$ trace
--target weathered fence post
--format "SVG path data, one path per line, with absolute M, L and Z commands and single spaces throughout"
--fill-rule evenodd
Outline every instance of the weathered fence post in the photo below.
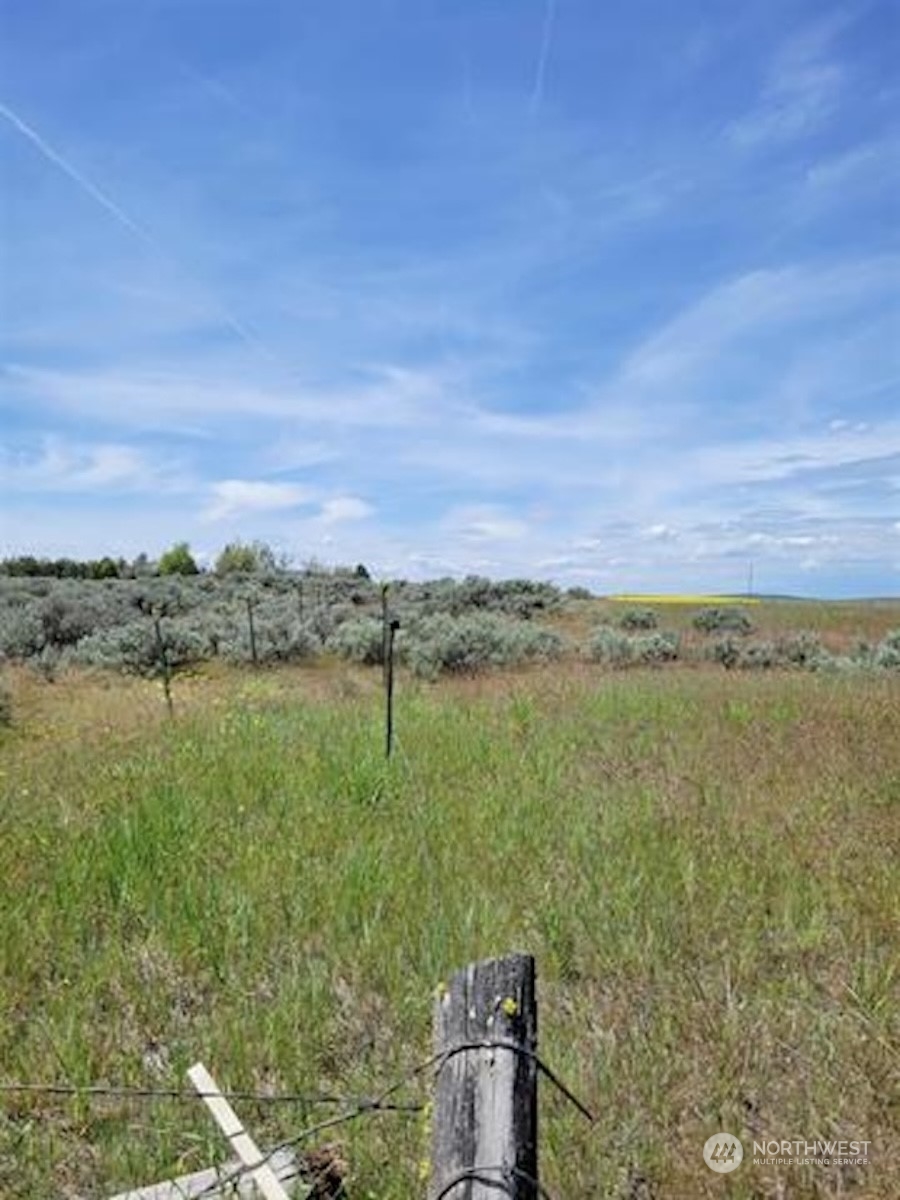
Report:
M 154 627 L 157 651 L 162 672 L 164 693 L 168 712 L 170 717 L 173 715 L 173 703 L 171 691 L 171 670 L 167 652 L 161 628 L 161 619 L 157 616 L 154 620 Z
M 252 598 L 248 597 L 246 603 L 248 617 L 249 635 L 252 662 L 254 667 L 258 667 L 258 657 L 254 617 L 254 606 L 255 602 Z
M 474 964 L 455 974 L 435 1008 L 435 1052 L 438 1056 L 429 1200 L 495 1200 L 502 1195 L 517 1200 L 538 1200 L 537 1120 L 537 1023 L 534 958 L 528 955 L 518 954 Z

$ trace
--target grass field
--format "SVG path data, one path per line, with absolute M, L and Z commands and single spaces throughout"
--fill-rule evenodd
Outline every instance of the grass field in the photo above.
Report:
M 330 664 L 256 675 L 217 670 L 177 683 L 175 721 L 168 721 L 157 684 L 68 675 L 51 685 L 22 670 L 11 676 L 16 724 L 0 734 L 0 1080 L 181 1087 L 185 1068 L 199 1057 L 230 1088 L 371 1095 L 428 1056 L 433 990 L 451 970 L 479 957 L 521 948 L 538 956 L 542 1055 L 598 1116 L 592 1127 L 547 1088 L 541 1108 L 542 1180 L 555 1198 L 729 1198 L 896 1197 L 900 1192 L 897 837 L 900 806 L 900 676 L 729 673 L 710 667 L 617 673 L 573 664 L 427 685 L 400 676 L 397 701 L 398 752 L 388 770 L 383 763 L 378 673 Z M 0 1093 L 0 1196 L 97 1197 L 205 1166 L 222 1157 L 218 1138 L 196 1103 L 73 1098 Z M 351 1199 L 413 1200 L 427 1143 L 418 1115 L 382 1114 L 337 1129 Z M 868 1167 L 755 1167 L 748 1160 L 753 1139 L 870 1140 Z M 238 1106 L 260 1141 L 277 1141 L 332 1113 L 332 1108 Z M 726 1178 L 711 1174 L 700 1157 L 705 1138 L 724 1128 L 745 1140 L 745 1164 Z M 824 624 L 842 639 L 883 620 L 868 616 Z M 427 1100 L 427 1079 L 418 1079 L 404 1095 Z

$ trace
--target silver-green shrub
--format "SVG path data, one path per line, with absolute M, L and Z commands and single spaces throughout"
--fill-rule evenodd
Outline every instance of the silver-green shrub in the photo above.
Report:
M 634 659 L 639 663 L 652 665 L 675 661 L 679 656 L 679 639 L 677 634 L 670 632 L 665 632 L 632 638 L 632 651 Z
M 383 662 L 383 622 L 376 617 L 364 617 L 346 621 L 333 632 L 326 643 L 326 649 L 347 660 L 366 665 L 377 665 Z
M 594 631 L 588 646 L 588 656 L 592 661 L 615 667 L 624 667 L 634 665 L 659 665 L 677 660 L 681 651 L 678 635 L 671 632 L 658 632 L 641 636 L 630 636 L 607 626 L 600 626 Z
M 657 616 L 653 609 L 646 608 L 629 608 L 623 614 L 619 622 L 621 628 L 629 631 L 650 630 L 656 629 L 658 624 Z
M 828 653 L 822 645 L 821 641 L 817 634 L 806 631 L 788 635 L 780 639 L 778 643 L 778 650 L 780 658 L 788 665 L 809 669 L 815 669 L 822 664 Z
M 515 620 L 495 613 L 483 612 L 456 617 L 443 613 L 423 618 L 414 624 L 401 643 L 403 657 L 416 674 L 426 678 L 434 678 L 443 673 L 474 673 L 489 667 L 517 665 L 532 661 L 549 661 L 560 657 L 564 646 L 563 638 L 557 633 L 521 620 Z
M 872 656 L 875 665 L 881 668 L 900 669 L 900 630 L 893 630 L 888 633 L 876 647 Z
M 777 645 L 771 642 L 764 641 L 751 643 L 741 647 L 737 665 L 743 669 L 770 669 L 784 664 L 784 660 Z
M 726 632 L 745 636 L 752 632 L 753 625 L 747 613 L 741 607 L 723 606 L 705 608 L 695 615 L 693 622 L 694 627 L 704 633 Z
M 607 626 L 601 626 L 596 629 L 591 637 L 588 647 L 588 657 L 594 662 L 619 667 L 626 666 L 634 661 L 634 648 L 632 639 L 625 634 Z
M 256 663 L 263 665 L 307 660 L 321 652 L 322 642 L 312 620 L 299 621 L 294 606 L 277 597 L 253 607 L 254 638 L 251 642 L 249 619 L 245 605 L 229 614 L 226 634 L 217 641 L 218 652 L 230 662 L 247 664 L 253 661 L 254 641 L 256 652 Z
M 36 605 L 30 604 L 8 609 L 0 613 L 0 655 L 16 660 L 25 660 L 40 652 L 46 643 L 46 635 Z
M 706 656 L 719 663 L 727 669 L 732 669 L 737 665 L 740 658 L 740 645 L 734 637 L 729 636 L 718 640 L 707 650 Z
M 70 661 L 75 664 L 144 675 L 158 675 L 163 669 L 155 628 L 151 620 L 143 619 L 109 630 L 103 630 L 82 639 L 71 653 Z M 208 640 L 200 632 L 182 624 L 166 621 L 161 624 L 162 642 L 169 667 L 173 670 L 210 658 L 212 651 Z

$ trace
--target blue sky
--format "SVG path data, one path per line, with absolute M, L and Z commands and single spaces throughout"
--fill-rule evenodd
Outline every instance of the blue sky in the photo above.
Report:
M 234 538 L 262 538 L 301 562 L 366 563 L 379 575 L 531 575 L 604 591 L 744 589 L 751 561 L 757 589 L 835 595 L 900 593 L 900 83 L 900 6 L 895 1 L 679 0 L 0 0 L 0 554 L 153 554 L 184 538 L 204 557 Z

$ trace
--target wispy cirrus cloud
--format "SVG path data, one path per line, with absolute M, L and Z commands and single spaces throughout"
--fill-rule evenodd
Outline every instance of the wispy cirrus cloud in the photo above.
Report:
M 530 101 L 530 111 L 535 115 L 540 109 L 543 100 L 546 72 L 552 43 L 556 14 L 556 0 L 546 0 L 540 43 L 534 81 Z
M 735 343 L 782 337 L 786 329 L 848 317 L 855 317 L 900 292 L 900 255 L 885 254 L 833 263 L 792 265 L 755 270 L 718 284 L 646 340 L 627 359 L 622 370 L 623 383 L 673 385 L 704 366 L 717 366 Z
M 4 394 L 24 396 L 42 408 L 136 425 L 158 424 L 175 419 L 178 423 L 205 418 L 257 417 L 261 421 L 284 418 L 330 426 L 373 427 L 409 426 L 430 420 L 436 403 L 447 391 L 445 382 L 437 372 L 385 364 L 360 367 L 345 384 L 315 386 L 276 372 L 251 371 L 244 363 L 239 371 L 229 373 L 204 371 L 192 366 L 179 370 L 161 370 L 137 365 L 124 369 L 65 370 L 10 363 L 0 378 L 0 403 Z
M 33 442 L 16 449 L 0 446 L 0 484 L 10 491 L 25 493 L 83 493 L 99 491 L 146 491 L 182 486 L 177 479 L 180 469 L 176 461 L 160 462 L 132 445 L 107 442 L 85 443 L 50 434 L 41 438 L 36 447 Z
M 848 13 L 838 13 L 821 19 L 806 29 L 789 37 L 775 54 L 768 68 L 757 102 L 750 110 L 727 126 L 726 136 L 736 148 L 751 149 L 787 143 L 817 131 L 836 110 L 846 81 L 846 70 L 835 53 L 835 43 L 853 19 Z

